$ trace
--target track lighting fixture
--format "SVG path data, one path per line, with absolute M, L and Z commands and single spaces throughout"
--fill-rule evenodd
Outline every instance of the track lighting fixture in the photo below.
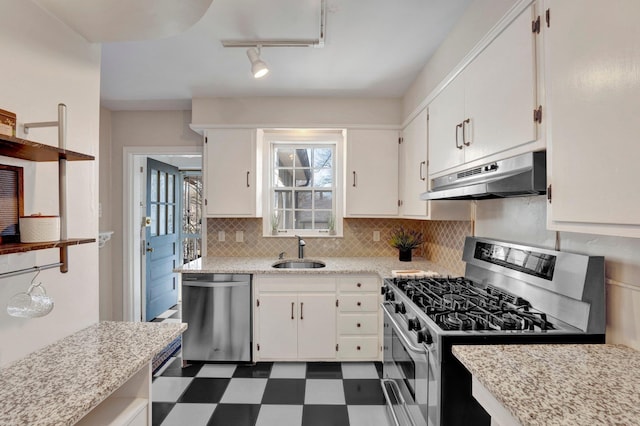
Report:
M 260 46 L 258 46 L 257 49 L 254 47 L 249 48 L 247 51 L 247 55 L 251 63 L 251 70 L 253 75 L 256 79 L 264 77 L 269 71 L 269 70 L 265 62 L 261 60 L 260 55 Z

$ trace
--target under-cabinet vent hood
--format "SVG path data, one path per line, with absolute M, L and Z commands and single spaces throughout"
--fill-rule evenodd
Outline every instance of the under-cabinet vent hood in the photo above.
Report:
M 422 200 L 454 200 L 483 199 L 538 195 L 546 193 L 546 151 L 524 154 L 475 167 L 433 179 L 431 183 L 431 190 L 420 195 Z

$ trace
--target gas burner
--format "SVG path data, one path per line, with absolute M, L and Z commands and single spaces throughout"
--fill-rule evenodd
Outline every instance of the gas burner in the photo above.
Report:
M 518 329 L 522 329 L 522 319 L 518 317 L 512 313 L 502 313 L 499 317 L 500 325 L 500 329 L 511 330 Z
M 443 304 L 444 306 L 452 309 L 457 310 L 464 308 L 467 298 L 459 294 L 450 293 L 442 295 Z
M 475 328 L 475 322 L 467 315 L 463 313 L 455 312 L 450 312 L 449 314 L 443 315 L 441 319 L 441 323 L 448 329 L 453 330 L 470 330 Z

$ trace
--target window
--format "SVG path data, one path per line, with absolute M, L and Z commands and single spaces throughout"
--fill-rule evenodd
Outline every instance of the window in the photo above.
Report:
M 307 236 L 340 235 L 342 228 L 341 176 L 339 172 L 342 162 L 343 131 L 316 131 L 306 130 L 266 131 L 262 132 L 268 164 L 264 169 L 268 176 L 265 180 L 269 185 L 264 204 L 264 234 L 283 236 L 303 235 Z

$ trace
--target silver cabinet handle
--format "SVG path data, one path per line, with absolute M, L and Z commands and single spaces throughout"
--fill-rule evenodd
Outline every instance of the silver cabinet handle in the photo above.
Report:
M 461 143 L 459 146 L 458 141 L 458 129 L 464 126 L 462 125 L 464 124 L 460 123 L 456 125 L 455 134 L 455 140 L 456 148 L 461 149 L 463 149 L 463 145 Z
M 300 303 L 301 307 L 301 312 L 300 319 L 303 320 L 303 302 Z
M 250 180 L 249 182 L 250 175 L 250 171 L 247 171 L 246 174 L 246 186 L 249 187 L 250 187 Z
M 353 173 L 353 182 L 352 186 L 355 187 L 356 187 L 356 171 L 351 172 Z
M 294 302 L 292 302 L 291 305 L 291 318 L 292 320 L 295 319 L 294 316 Z
M 467 124 L 470 124 L 470 119 L 468 118 L 462 122 L 462 137 L 463 143 L 465 146 L 469 146 L 471 143 L 471 141 L 467 142 L 466 140 L 465 131 Z
M 422 161 L 420 164 L 419 169 L 420 180 L 424 181 L 426 178 L 424 175 L 423 170 L 423 166 L 426 166 L 426 161 Z

